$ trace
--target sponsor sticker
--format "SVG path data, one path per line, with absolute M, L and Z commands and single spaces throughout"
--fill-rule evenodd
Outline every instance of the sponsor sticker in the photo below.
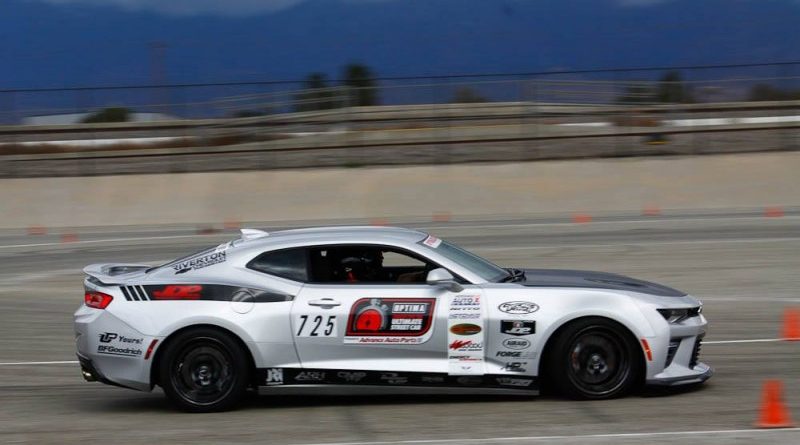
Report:
M 452 375 L 484 375 L 484 360 L 485 348 L 482 297 L 478 295 L 461 294 L 450 296 L 448 303 L 448 360 L 449 364 L 448 373 Z
M 442 241 L 439 239 L 433 236 L 429 235 L 423 242 L 423 244 L 432 248 L 436 248 L 440 245 Z
M 138 357 L 143 355 L 143 351 L 140 346 L 144 343 L 144 338 L 131 337 L 113 332 L 106 332 L 98 335 L 100 343 L 97 348 L 97 354 L 133 357 Z
M 367 375 L 367 372 L 359 372 L 341 371 L 336 373 L 337 377 L 343 380 L 348 383 L 357 383 L 364 379 Z
M 392 343 L 397 344 L 416 344 L 423 343 L 429 339 L 428 334 L 434 318 L 435 298 L 364 298 L 355 302 L 350 309 L 344 343 L 367 344 Z
M 483 384 L 483 378 L 479 376 L 461 376 L 456 379 L 458 384 L 466 386 L 477 386 Z
M 498 309 L 502 312 L 514 315 L 521 315 L 528 314 L 536 312 L 540 307 L 534 303 L 522 301 L 514 301 L 510 302 L 505 302 L 499 305 Z
M 501 320 L 501 333 L 516 336 L 521 336 L 530 335 L 535 333 L 535 321 L 531 320 Z
M 449 344 L 449 350 L 453 351 L 462 352 L 481 352 L 484 350 L 484 346 L 482 342 L 475 342 L 471 340 L 455 340 Z
M 459 323 L 461 324 L 456 324 L 450 327 L 450 332 L 456 335 L 460 335 L 469 336 L 477 334 L 481 332 L 482 328 L 476 324 L 466 323 Z
M 522 350 L 527 349 L 531 346 L 531 342 L 527 339 L 513 338 L 508 338 L 502 341 L 503 347 L 514 350 Z
M 168 285 L 160 289 L 151 290 L 151 294 L 154 300 L 197 300 L 201 298 L 201 293 L 204 288 L 200 285 Z
M 224 249 L 219 251 L 219 247 L 211 253 L 179 262 L 172 266 L 176 274 L 180 274 L 185 273 L 191 270 L 196 270 L 224 262 L 225 262 L 227 253 Z
M 445 383 L 445 378 L 442 376 L 431 376 L 423 375 L 420 379 L 422 383 L 440 384 Z
M 533 383 L 533 379 L 527 379 L 511 377 L 497 377 L 496 382 L 500 385 L 506 386 L 521 387 L 528 387 Z
M 267 371 L 267 375 L 265 381 L 265 385 L 270 386 L 277 385 L 281 385 L 284 383 L 283 378 L 283 369 L 279 368 L 268 368 Z
M 400 385 L 407 384 L 409 379 L 407 376 L 400 375 L 399 373 L 391 372 L 381 373 L 379 380 L 386 383 L 394 385 Z
M 506 362 L 502 368 L 503 371 L 519 373 L 523 373 L 527 372 L 526 366 L 527 367 L 529 362 Z
M 325 380 L 325 372 L 321 371 L 302 371 L 294 377 L 294 381 L 307 382 L 319 382 Z

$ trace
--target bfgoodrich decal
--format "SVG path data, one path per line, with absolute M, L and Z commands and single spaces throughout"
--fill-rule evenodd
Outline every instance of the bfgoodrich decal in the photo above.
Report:
M 113 332 L 107 332 L 99 334 L 99 344 L 97 348 L 97 354 L 133 357 L 138 357 L 143 355 L 142 346 L 144 339 L 139 337 L 131 337 Z

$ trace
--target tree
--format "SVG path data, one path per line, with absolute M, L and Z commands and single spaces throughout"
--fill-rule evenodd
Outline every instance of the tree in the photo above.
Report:
M 317 72 L 309 75 L 304 82 L 303 88 L 303 92 L 297 93 L 294 97 L 294 111 L 298 112 L 307 111 L 315 111 L 336 108 L 337 104 L 335 91 L 327 85 L 326 75 Z
M 683 84 L 682 77 L 678 71 L 669 71 L 662 76 L 658 86 L 656 98 L 658 102 L 665 103 L 693 103 L 694 100 L 691 89 Z
M 118 107 L 109 107 L 93 113 L 85 117 L 81 122 L 84 123 L 97 123 L 120 122 L 125 122 L 129 120 L 130 111 L 126 108 Z
M 350 106 L 362 106 L 377 105 L 379 102 L 373 73 L 367 66 L 356 63 L 352 63 L 344 67 L 344 72 L 342 77 L 344 85 L 349 89 Z

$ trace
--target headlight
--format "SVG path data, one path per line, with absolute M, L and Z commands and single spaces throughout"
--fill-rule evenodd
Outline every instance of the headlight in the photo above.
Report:
M 672 309 L 657 309 L 658 312 L 671 324 L 679 323 L 684 320 L 691 317 L 699 315 L 702 310 L 702 306 L 692 308 Z

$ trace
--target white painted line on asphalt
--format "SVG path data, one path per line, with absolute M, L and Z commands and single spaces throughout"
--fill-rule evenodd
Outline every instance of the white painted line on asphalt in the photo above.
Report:
M 573 435 L 529 436 L 481 438 L 435 439 L 402 440 L 392 441 L 346 442 L 307 443 L 301 445 L 393 445 L 471 443 L 485 443 L 550 441 L 606 439 L 645 438 L 715 435 L 727 435 L 756 434 L 761 435 L 768 434 L 800 432 L 800 428 L 786 428 L 782 429 L 753 429 L 719 430 L 672 431 L 656 432 L 622 433 Z
M 80 363 L 77 361 L 42 361 L 38 362 L 12 362 L 0 363 L 0 366 L 18 366 L 39 365 L 49 365 L 76 364 Z
M 417 226 L 421 229 L 426 230 L 482 229 L 509 228 L 570 226 L 591 227 L 606 225 L 640 224 L 643 223 L 654 224 L 676 222 L 722 222 L 734 220 L 738 222 L 751 221 L 755 222 L 770 221 L 776 221 L 794 219 L 800 219 L 800 215 L 786 215 L 779 218 L 767 218 L 763 216 L 731 216 L 709 217 L 687 218 L 664 218 L 654 217 L 646 219 L 635 219 L 612 221 L 593 221 L 589 223 L 577 223 L 569 221 L 557 222 L 506 223 L 502 224 L 444 225 L 435 226 L 423 225 Z
M 744 343 L 751 343 L 774 342 L 789 341 L 788 339 L 780 338 L 771 338 L 767 339 L 753 339 L 733 340 L 711 341 L 702 341 L 703 346 L 708 345 L 735 344 Z
M 697 244 L 716 244 L 739 243 L 753 243 L 796 242 L 800 241 L 800 237 L 784 237 L 782 238 L 744 238 L 713 240 L 691 240 L 669 241 L 647 241 L 633 242 L 624 240 L 617 243 L 603 244 L 575 244 L 553 245 L 493 247 L 474 247 L 469 250 L 477 251 L 510 251 L 527 250 L 550 249 L 576 248 L 599 247 L 619 247 L 649 245 L 674 245 Z
M 0 245 L 0 249 L 5 249 L 27 247 L 33 247 L 56 246 L 68 247 L 73 245 L 86 244 L 108 243 L 123 242 L 159 240 L 181 239 L 186 238 L 223 236 L 230 238 L 232 234 L 193 234 L 191 235 L 178 235 L 162 236 L 140 237 L 118 238 L 91 240 L 81 240 L 67 243 L 63 242 L 40 243 L 30 244 L 4 245 Z

